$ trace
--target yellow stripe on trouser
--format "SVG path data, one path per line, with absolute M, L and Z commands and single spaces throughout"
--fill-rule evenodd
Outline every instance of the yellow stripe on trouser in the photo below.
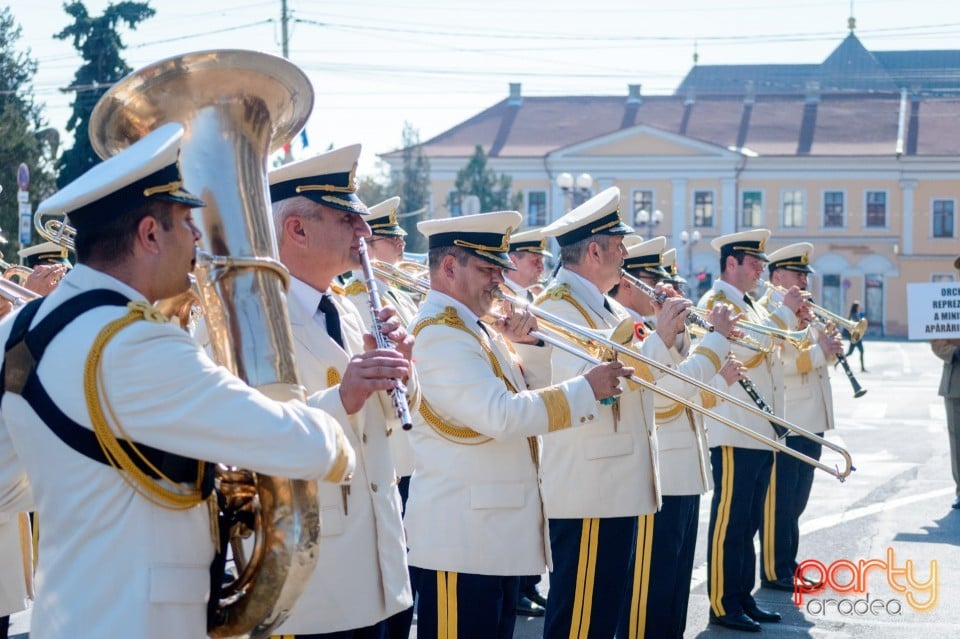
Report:
M 775 553 L 776 543 L 776 454 L 772 465 L 770 479 L 765 500 L 763 516 L 763 571 L 767 580 L 773 581 L 777 579 L 776 570 L 776 557 Z
M 457 639 L 457 624 L 458 620 L 457 607 L 457 572 L 437 571 L 437 606 L 438 610 L 437 631 L 438 639 Z
M 285 634 L 283 635 L 275 635 L 271 636 L 271 639 L 295 639 L 295 635 L 291 634 Z
M 595 518 L 583 520 L 581 538 L 575 594 L 569 635 L 570 639 L 578 639 L 588 637 L 589 631 L 597 554 L 600 519 Z
M 645 614 L 649 592 L 650 580 L 650 568 L 652 561 L 652 550 L 654 521 L 654 515 L 638 516 L 638 526 L 635 567 L 631 599 L 630 620 L 628 631 L 628 639 L 641 639 L 645 634 Z
M 713 547 L 711 560 L 710 591 L 711 607 L 715 615 L 722 616 L 726 614 L 722 601 L 724 582 L 724 575 L 723 564 L 724 558 L 723 545 L 729 520 L 733 485 L 734 463 L 733 448 L 728 446 L 721 446 L 722 462 L 722 474 L 716 521 L 714 522 L 713 537 Z

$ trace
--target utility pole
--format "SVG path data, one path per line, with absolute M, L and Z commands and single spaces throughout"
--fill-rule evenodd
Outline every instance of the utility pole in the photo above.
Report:
M 282 10 L 281 21 L 282 33 L 281 31 L 282 43 L 282 53 L 284 58 L 289 58 L 289 46 L 288 27 L 289 17 L 287 0 L 281 0 Z

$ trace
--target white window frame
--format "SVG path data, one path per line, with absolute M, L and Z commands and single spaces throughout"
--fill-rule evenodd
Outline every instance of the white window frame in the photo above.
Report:
M 763 228 L 765 219 L 766 196 L 765 189 L 743 188 L 740 192 L 738 205 L 736 214 L 738 215 L 737 228 Z M 760 193 L 760 218 L 759 223 L 755 226 L 749 227 L 743 226 L 743 198 L 746 193 Z
M 865 189 L 863 193 L 863 206 L 862 227 L 864 230 L 877 229 L 885 229 L 889 228 L 890 222 L 890 190 L 873 188 L 874 189 Z M 868 193 L 881 192 L 885 194 L 885 203 L 884 226 L 868 226 Z
M 779 216 L 780 228 L 785 229 L 805 229 L 807 226 L 807 201 L 806 190 L 801 188 L 781 189 L 780 200 L 780 207 Z M 801 197 L 801 224 L 787 226 L 785 223 L 785 197 L 787 193 L 800 193 Z
M 821 191 L 820 212 L 820 229 L 846 229 L 848 226 L 849 212 L 849 197 L 846 189 L 824 189 Z M 826 220 L 825 201 L 827 193 L 841 193 L 843 197 L 843 218 L 841 225 L 827 225 Z
M 717 219 L 719 210 L 716 189 L 694 189 L 691 193 L 691 204 L 690 209 L 691 221 L 690 219 L 691 228 L 699 228 L 711 229 L 716 228 Z M 698 193 L 711 193 L 711 204 L 712 208 L 710 225 L 696 225 L 696 197 Z
M 632 189 L 630 203 L 630 216 L 628 224 L 633 226 L 636 221 L 635 217 L 637 212 L 634 208 L 635 204 L 635 196 L 637 192 L 649 192 L 651 195 L 651 204 L 652 210 L 648 211 L 652 215 L 657 208 L 656 204 L 657 198 L 656 190 L 653 188 L 645 188 L 641 187 L 639 188 Z
M 550 202 L 548 189 L 538 188 L 529 188 L 524 191 L 524 227 L 529 229 L 540 226 L 544 226 L 550 223 Z M 530 219 L 530 193 L 543 193 L 544 197 L 543 223 L 533 223 Z
M 957 238 L 957 199 L 948 197 L 931 197 L 929 208 L 929 235 L 932 240 L 951 240 Z M 934 235 L 935 218 L 934 205 L 938 201 L 949 201 L 953 203 L 953 232 L 951 236 L 938 237 Z

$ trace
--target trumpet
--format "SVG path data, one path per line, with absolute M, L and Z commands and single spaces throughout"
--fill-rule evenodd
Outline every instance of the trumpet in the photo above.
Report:
M 715 420 L 775 450 L 792 456 L 833 476 L 842 482 L 854 469 L 849 452 L 837 445 L 811 432 L 735 397 L 718 391 L 707 384 L 647 357 L 632 349 L 593 331 L 546 312 L 515 297 L 500 292 L 497 297 L 509 302 L 519 308 L 525 307 L 535 316 L 546 331 L 532 331 L 532 336 L 594 364 L 604 362 L 594 351 L 624 355 L 627 360 L 638 361 L 710 393 L 727 402 L 788 430 L 793 434 L 805 437 L 838 453 L 844 460 L 845 468 L 832 467 L 789 447 L 777 440 L 771 439 L 710 410 L 635 375 L 628 379 L 646 389 L 661 395 L 702 415 Z
M 702 335 L 708 332 L 712 332 L 716 329 L 707 319 L 707 311 L 693 306 L 688 309 L 689 313 L 685 322 L 693 334 Z M 621 277 L 659 304 L 663 303 L 667 298 L 666 293 L 659 293 L 648 284 L 624 270 L 621 270 Z M 765 353 L 771 351 L 770 347 L 763 345 L 760 341 L 746 335 L 738 335 L 727 338 L 731 341 L 753 351 Z
M 15 310 L 25 305 L 31 301 L 42 297 L 41 295 L 5 278 L 0 278 L 0 298 L 9 301 Z
M 866 330 L 867 320 L 863 318 L 856 322 L 841 317 L 818 305 L 814 304 L 808 300 L 807 304 L 817 320 L 817 324 L 825 331 L 830 332 L 837 330 L 838 325 L 847 329 L 850 334 L 850 343 L 856 343 L 861 339 Z M 837 353 L 836 357 L 851 385 L 854 392 L 854 397 L 859 398 L 867 393 L 855 376 L 845 356 L 841 353 Z M 787 293 L 784 288 L 765 281 L 765 287 L 769 290 L 783 294 Z

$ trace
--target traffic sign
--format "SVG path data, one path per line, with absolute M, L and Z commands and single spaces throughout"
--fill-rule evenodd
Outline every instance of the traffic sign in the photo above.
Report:
M 21 246 L 26 246 L 30 244 L 32 240 L 32 210 L 30 202 L 21 202 L 19 206 L 19 241 Z
M 18 165 L 17 174 L 17 180 L 18 188 L 22 191 L 26 191 L 29 189 L 30 177 L 29 167 L 24 162 Z

